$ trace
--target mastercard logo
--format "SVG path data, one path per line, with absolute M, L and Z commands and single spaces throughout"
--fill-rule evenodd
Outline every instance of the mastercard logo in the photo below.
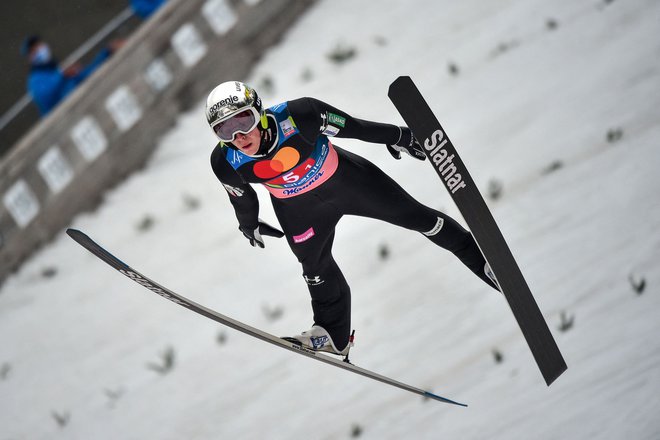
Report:
M 272 159 L 256 162 L 253 168 L 253 171 L 256 176 L 263 179 L 271 179 L 293 168 L 297 164 L 300 159 L 300 155 L 298 151 L 291 147 L 282 147 L 275 155 Z

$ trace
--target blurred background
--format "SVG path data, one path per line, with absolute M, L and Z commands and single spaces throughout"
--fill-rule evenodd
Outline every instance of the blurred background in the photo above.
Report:
M 29 61 L 20 52 L 25 39 L 31 35 L 39 35 L 48 41 L 54 53 L 63 61 L 71 55 L 77 55 L 69 62 L 82 61 L 89 61 L 93 53 L 112 38 L 126 38 L 141 22 L 141 18 L 134 14 L 128 0 L 111 2 L 95 0 L 57 4 L 52 2 L 36 0 L 23 1 L 7 0 L 0 5 L 0 16 L 3 17 L 0 37 L 4 43 L 0 48 L 0 63 L 3 67 L 0 73 L 0 113 L 5 116 L 0 134 L 0 155 L 6 154 L 9 149 L 39 118 L 37 107 L 31 103 L 19 107 L 15 107 L 27 93 L 26 84 L 29 68 Z M 14 107 L 16 111 L 16 115 L 10 119 L 8 113 Z M 98 34 L 110 23 L 107 35 Z M 85 49 L 76 54 L 79 48 Z M 94 43 L 87 47 L 85 43 Z
M 139 14 L 129 2 L 2 2 L 2 126 L 0 138 L 0 439 L 209 439 L 213 438 L 360 439 L 660 438 L 660 381 L 659 296 L 660 212 L 660 91 L 660 3 L 650 0 L 535 1 L 448 1 L 166 0 Z M 364 218 L 344 217 L 337 231 L 334 254 L 353 291 L 353 325 L 358 339 L 350 356 L 355 364 L 470 405 L 465 409 L 433 402 L 271 347 L 172 304 L 111 270 L 63 234 L 66 227 L 81 229 L 141 273 L 205 306 L 280 337 L 310 327 L 309 297 L 299 266 L 284 241 L 266 237 L 266 249 L 251 248 L 238 230 L 232 207 L 208 163 L 215 140 L 202 114 L 205 95 L 220 82 L 237 79 L 255 86 L 267 105 L 311 95 L 363 119 L 403 124 L 386 92 L 398 75 L 411 76 L 458 149 L 499 224 L 568 363 L 568 371 L 547 388 L 505 300 L 472 276 L 456 259 L 416 234 Z M 392 159 L 384 147 L 343 138 L 336 143 L 373 161 L 419 200 L 464 222 L 428 162 Z M 47 69 L 76 83 L 44 113 L 26 88 L 29 74 Z M 277 225 L 266 190 L 258 187 L 262 219 Z M 42 50 L 46 41 L 59 64 Z

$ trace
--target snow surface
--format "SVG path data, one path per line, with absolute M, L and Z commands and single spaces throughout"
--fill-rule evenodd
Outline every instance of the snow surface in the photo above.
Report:
M 334 253 L 353 289 L 353 325 L 358 331 L 352 359 L 361 366 L 469 404 L 467 409 L 438 403 L 296 356 L 218 325 L 157 296 L 111 270 L 62 233 L 7 281 L 0 291 L 0 439 L 342 439 L 346 438 L 385 439 L 660 439 L 660 233 L 660 21 L 660 3 L 654 0 L 555 2 L 537 0 L 377 2 L 331 1 L 319 2 L 257 66 L 247 81 L 259 86 L 270 77 L 275 90 L 261 92 L 268 104 L 301 96 L 315 96 L 364 119 L 403 123 L 386 94 L 389 85 L 398 75 L 411 75 L 456 145 L 484 193 L 495 180 L 503 185 L 502 197 L 488 202 L 522 269 L 570 367 L 550 388 L 546 387 L 506 302 L 464 269 L 458 261 L 417 234 L 364 218 L 344 218 L 338 229 Z M 265 251 L 251 248 L 240 234 L 227 197 L 209 168 L 208 157 L 215 140 L 205 124 L 201 104 L 165 136 L 148 166 L 106 195 L 101 208 L 72 222 L 143 274 L 202 304 L 279 336 L 299 331 L 312 324 L 308 295 L 298 264 L 283 240 L 268 239 Z M 393 161 L 383 147 L 344 139 L 338 144 L 373 160 L 422 201 L 455 216 L 459 214 L 429 165 L 410 160 Z M 174 355 L 174 368 L 165 375 L 152 370 L 169 347 Z M 356 49 L 355 56 L 340 65 L 326 57 L 339 47 Z M 259 189 L 263 219 L 276 223 L 264 189 Z M 630 280 L 647 282 L 641 295 L 633 290 Z M 608 142 L 606 133 L 618 130 L 622 138 Z M 561 332 L 562 313 L 574 326 Z M 389 259 L 379 258 L 382 245 L 390 249 Z M 502 363 L 494 362 L 495 349 L 503 355 Z M 449 74 L 450 63 L 458 67 L 458 75 Z M 278 320 L 265 312 L 283 312 Z

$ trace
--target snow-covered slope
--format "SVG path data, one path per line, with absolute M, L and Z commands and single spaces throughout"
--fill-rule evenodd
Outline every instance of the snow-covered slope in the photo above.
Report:
M 162 299 L 115 273 L 62 234 L 3 285 L 0 291 L 0 439 L 169 439 L 252 438 L 312 439 L 559 438 L 656 439 L 660 437 L 660 266 L 660 117 L 660 2 L 649 0 L 568 2 L 544 2 L 540 0 L 375 2 L 320 1 L 258 65 L 247 81 L 258 87 L 272 81 L 274 89 L 261 88 L 269 104 L 301 96 L 315 96 L 364 119 L 402 123 L 386 95 L 389 84 L 399 75 L 411 75 L 456 145 L 484 194 L 494 181 L 502 185 L 502 196 L 490 205 L 568 362 L 569 370 L 547 389 L 505 301 L 468 273 L 457 260 L 416 234 L 367 219 L 345 218 L 338 229 L 334 253 L 353 290 L 353 325 L 358 331 L 354 363 L 471 404 L 467 409 L 435 403 L 304 359 L 233 332 Z M 165 136 L 147 168 L 107 195 L 101 209 L 76 219 L 73 226 L 85 231 L 138 270 L 198 302 L 275 334 L 292 334 L 311 324 L 309 297 L 299 267 L 283 240 L 268 239 L 265 251 L 251 248 L 239 232 L 226 195 L 211 173 L 207 158 L 215 139 L 205 125 L 201 104 Z M 338 144 L 373 160 L 422 201 L 457 217 L 457 211 L 429 165 L 411 160 L 393 161 L 383 146 L 342 139 Z M 354 48 L 355 56 L 340 64 L 329 61 L 328 53 Z M 169 349 L 175 365 L 166 375 L 153 370 Z M 261 191 L 263 219 L 276 222 L 265 191 Z M 642 293 L 635 293 L 630 280 L 647 283 Z M 389 248 L 389 259 L 380 258 L 382 246 Z M 560 332 L 560 325 L 573 320 L 572 328 Z M 495 363 L 494 350 L 504 357 Z

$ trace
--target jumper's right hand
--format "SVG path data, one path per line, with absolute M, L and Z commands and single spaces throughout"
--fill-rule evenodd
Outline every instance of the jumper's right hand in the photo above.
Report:
M 256 247 L 264 248 L 265 244 L 262 235 L 272 236 L 277 238 L 281 238 L 284 234 L 283 232 L 271 226 L 259 219 L 258 224 L 256 228 L 246 228 L 242 226 L 239 226 L 239 229 L 243 234 L 249 241 L 251 246 Z

